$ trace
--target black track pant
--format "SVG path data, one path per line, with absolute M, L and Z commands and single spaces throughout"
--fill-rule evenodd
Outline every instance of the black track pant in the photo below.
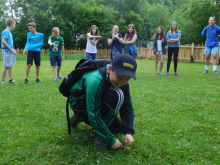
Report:
M 117 115 L 117 114 L 121 107 L 124 101 L 124 95 L 121 89 L 110 89 L 106 91 L 105 91 L 102 96 L 101 111 L 100 110 L 101 118 L 103 118 L 107 116 L 110 109 L 110 108 L 114 110 L 116 114 L 108 128 L 110 132 L 115 133 L 121 133 L 122 131 L 122 124 L 120 119 Z M 81 117 L 83 121 L 87 124 L 91 126 L 91 125 L 88 118 L 86 103 L 86 99 L 80 99 L 71 107 L 75 114 Z
M 178 71 L 177 70 L 177 61 L 178 57 L 179 47 L 168 47 L 168 57 L 167 68 L 167 72 L 169 72 L 171 62 L 172 58 L 172 54 L 174 53 L 174 72 Z

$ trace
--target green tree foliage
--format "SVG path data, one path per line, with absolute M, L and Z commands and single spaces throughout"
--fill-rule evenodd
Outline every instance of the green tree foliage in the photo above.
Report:
M 86 45 L 86 34 L 89 32 L 92 25 L 97 25 L 100 33 L 103 37 L 100 41 L 98 47 L 101 48 L 108 48 L 107 39 L 111 32 L 113 25 L 118 25 L 121 33 L 124 37 L 129 24 L 134 24 L 138 34 L 138 41 L 148 41 L 153 39 L 153 36 L 158 26 L 164 27 L 165 35 L 170 27 L 170 22 L 174 20 L 178 22 L 178 27 L 182 32 L 182 38 L 181 43 L 185 44 L 193 42 L 197 44 L 205 41 L 205 38 L 201 34 L 204 27 L 208 25 L 208 18 L 211 16 L 215 16 L 219 26 L 220 20 L 220 0 L 135 0 L 70 0 L 61 0 L 57 1 L 51 0 L 9 0 L 8 6 L 6 6 L 6 0 L 0 0 L 0 26 L 1 32 L 5 27 L 5 20 L 10 17 L 12 17 L 17 21 L 16 28 L 13 32 L 15 47 L 24 48 L 26 41 L 26 35 L 28 31 L 27 24 L 32 21 L 37 23 L 37 31 L 44 33 L 44 48 L 48 48 L 47 40 L 51 32 L 52 28 L 56 26 L 60 28 L 60 35 L 65 39 L 65 47 L 69 49 L 85 49 Z M 8 9 L 12 16 L 5 14 Z

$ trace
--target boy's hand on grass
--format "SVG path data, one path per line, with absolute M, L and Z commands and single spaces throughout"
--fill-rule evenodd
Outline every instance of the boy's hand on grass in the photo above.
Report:
M 120 141 L 117 139 L 115 143 L 111 146 L 111 149 L 115 149 L 113 150 L 120 149 L 124 149 L 124 148 Z
M 125 142 L 128 146 L 132 146 L 134 143 L 134 139 L 132 135 L 130 134 L 126 134 L 125 137 Z

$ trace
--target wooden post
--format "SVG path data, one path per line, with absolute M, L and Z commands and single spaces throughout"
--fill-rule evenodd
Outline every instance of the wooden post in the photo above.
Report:
M 195 58 L 194 53 L 194 43 L 192 43 L 191 56 L 191 62 L 194 62 L 194 56 Z

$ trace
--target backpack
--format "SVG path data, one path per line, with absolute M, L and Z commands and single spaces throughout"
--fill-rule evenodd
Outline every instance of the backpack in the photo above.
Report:
M 70 74 L 69 73 L 66 79 L 65 76 L 62 82 L 59 87 L 59 90 L 62 95 L 66 97 L 67 97 L 66 108 L 66 114 L 68 129 L 68 133 L 71 134 L 71 130 L 69 114 L 69 103 L 68 105 L 69 99 L 70 94 L 71 96 L 70 89 L 86 72 L 99 69 L 100 72 L 104 80 L 107 78 L 105 78 L 106 74 L 105 72 L 106 70 L 106 65 L 111 63 L 111 60 L 91 60 L 87 61 L 86 59 L 81 59 L 77 64 L 74 70 L 72 70 Z

